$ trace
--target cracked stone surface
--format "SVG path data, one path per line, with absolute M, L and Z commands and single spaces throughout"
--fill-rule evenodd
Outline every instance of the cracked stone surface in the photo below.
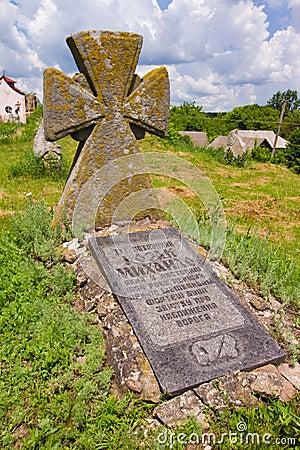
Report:
M 99 325 L 105 334 L 107 342 L 108 363 L 115 369 L 115 381 L 121 393 L 130 390 L 140 397 L 153 402 L 159 402 L 161 393 L 155 377 L 123 312 L 113 296 L 90 279 L 83 269 L 80 263 L 80 258 L 87 257 L 85 245 L 75 240 L 64 244 L 65 258 L 66 263 L 76 269 L 77 279 L 77 297 L 74 305 L 78 311 L 89 311 L 98 316 Z M 201 385 L 193 391 L 188 391 L 182 395 L 159 405 L 156 411 L 160 421 L 169 424 L 182 419 L 189 409 L 189 414 L 196 414 L 203 425 L 207 426 L 207 420 L 204 416 L 204 407 L 208 405 L 215 409 L 224 409 L 229 405 L 236 408 L 244 406 L 257 406 L 260 401 L 253 393 L 257 393 L 264 396 L 274 395 L 283 401 L 293 398 L 300 385 L 300 373 L 299 362 L 293 367 L 287 362 L 276 367 L 272 365 L 265 366 L 250 372 L 238 372 Z M 267 310 L 263 311 L 256 309 L 251 302 L 255 296 L 260 296 L 243 283 L 236 282 L 235 291 L 254 314 L 258 316 L 262 324 L 267 324 L 270 329 L 274 329 L 273 320 L 274 313 L 282 308 L 281 302 L 271 298 L 267 305 Z M 169 222 L 151 220 L 147 219 L 134 225 L 133 230 L 170 226 Z M 110 229 L 105 229 L 99 232 L 102 235 L 121 232 L 128 232 L 128 223 L 123 223 Z M 222 278 L 233 277 L 227 269 L 219 263 L 215 266 Z M 271 313 L 270 317 L 259 316 L 267 311 Z M 206 254 L 204 249 L 198 248 L 202 255 Z M 77 258 L 73 263 L 75 251 Z M 168 409 L 162 406 L 168 404 Z M 283 321 L 282 327 L 287 326 Z M 177 403 L 176 398 L 181 398 Z
M 298 389 L 300 390 L 300 365 L 298 362 L 293 366 L 292 366 L 286 363 L 281 364 L 278 368 L 281 374 L 291 383 Z
M 277 368 L 272 365 L 267 365 L 249 372 L 238 372 L 221 377 L 208 383 L 203 384 L 194 390 L 199 397 L 206 405 L 218 410 L 224 410 L 228 407 L 240 408 L 246 406 L 257 406 L 258 400 L 253 394 L 254 392 L 269 396 L 274 395 L 284 402 L 290 400 L 295 397 L 296 391 L 292 384 L 282 376 Z
M 197 396 L 191 391 L 187 391 L 187 392 L 168 401 L 167 401 L 155 408 L 154 413 L 159 419 L 163 424 L 171 426 L 182 424 L 189 416 L 193 415 L 199 423 L 204 429 L 208 427 L 204 412 L 205 406 Z
M 202 400 L 204 404 L 218 410 L 224 410 L 229 406 L 240 408 L 244 406 L 255 406 L 258 402 L 256 398 L 252 395 L 251 382 L 255 380 L 255 376 L 252 374 L 238 372 L 230 375 L 226 375 L 216 380 L 214 380 L 208 383 L 204 383 L 194 390 L 198 397 Z

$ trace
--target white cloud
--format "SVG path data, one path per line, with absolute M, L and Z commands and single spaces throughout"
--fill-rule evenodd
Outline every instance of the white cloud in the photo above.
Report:
M 32 37 L 37 36 L 37 37 L 41 36 L 47 29 L 51 34 L 57 20 L 56 14 L 58 13 L 58 9 L 54 2 L 50 0 L 42 0 L 37 9 L 34 15 L 33 20 L 29 23 L 28 30 Z
M 250 71 L 254 72 L 256 67 L 260 67 L 260 72 L 262 79 L 266 82 L 283 83 L 289 83 L 293 85 L 299 76 L 300 58 L 299 52 L 300 36 L 292 27 L 288 27 L 287 30 L 283 30 L 276 32 L 270 41 L 262 44 L 260 51 L 254 60 Z
M 268 17 L 263 6 L 257 6 L 250 0 L 173 0 L 166 10 L 161 11 L 156 0 L 75 0 L 37 0 L 25 1 L 16 7 L 7 0 L 0 0 L 0 27 L 6 32 L 1 34 L 0 45 L 0 69 L 5 69 L 7 74 L 19 81 L 19 87 L 37 91 L 41 97 L 43 68 L 50 66 L 59 67 L 69 74 L 77 70 L 71 54 L 65 42 L 66 36 L 82 30 L 95 29 L 132 31 L 143 35 L 144 42 L 139 69 L 143 75 L 154 66 L 167 65 L 170 74 L 172 102 L 195 101 L 206 110 L 227 110 L 239 105 L 253 103 L 263 104 L 278 90 L 293 89 L 300 90 L 299 72 L 300 24 L 299 14 L 300 0 L 290 0 L 284 5 L 290 7 L 292 26 L 277 32 L 270 38 L 268 31 Z M 280 8 L 278 0 L 267 0 L 263 3 Z
M 300 6 L 300 0 L 288 0 L 288 5 L 291 9 L 292 8 L 296 6 Z
M 37 51 L 32 46 L 30 40 L 27 35 L 25 26 L 26 20 L 25 16 L 20 15 L 18 7 L 7 2 L 0 1 L 3 13 L 0 17 L 0 28 L 6 31 L 1 34 L 0 49 L 2 70 L 9 71 L 13 76 L 20 77 L 23 73 L 25 76 L 30 74 L 35 75 L 41 72 L 44 66 L 40 60 Z

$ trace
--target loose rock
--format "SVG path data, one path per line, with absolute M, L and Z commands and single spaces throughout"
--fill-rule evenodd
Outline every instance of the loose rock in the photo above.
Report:
M 171 426 L 179 425 L 183 423 L 189 416 L 193 415 L 199 423 L 204 429 L 209 427 L 204 412 L 205 406 L 197 396 L 192 391 L 188 391 L 183 394 L 168 401 L 160 405 L 154 410 L 154 414 L 160 419 L 163 424 Z
M 278 369 L 283 376 L 298 389 L 300 390 L 300 365 L 298 362 L 293 366 L 291 366 L 286 363 L 279 365 Z

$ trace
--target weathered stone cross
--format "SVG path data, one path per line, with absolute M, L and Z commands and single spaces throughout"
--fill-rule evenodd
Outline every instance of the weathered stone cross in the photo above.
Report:
M 69 134 L 80 142 L 73 163 L 71 171 L 58 206 L 58 213 L 62 214 L 63 208 L 68 218 L 72 220 L 73 213 L 80 191 L 88 179 L 106 164 L 116 159 L 139 151 L 136 139 L 143 138 L 145 131 L 164 137 L 167 133 L 169 113 L 169 82 L 167 70 L 163 67 L 153 70 L 141 79 L 135 73 L 143 39 L 140 35 L 124 32 L 96 31 L 77 32 L 66 39 L 80 72 L 72 78 L 54 68 L 46 69 L 44 73 L 44 118 L 45 138 L 50 141 L 55 141 Z M 98 212 L 97 225 L 109 224 L 114 210 L 123 199 L 131 193 L 151 186 L 149 175 L 136 175 L 121 182 L 110 191 Z

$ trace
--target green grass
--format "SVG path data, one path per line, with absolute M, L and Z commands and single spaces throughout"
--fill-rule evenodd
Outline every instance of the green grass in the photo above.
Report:
M 210 150 L 180 146 L 179 149 L 171 146 L 167 147 L 151 138 L 140 142 L 141 147 L 146 151 L 168 151 L 176 154 L 189 161 L 201 170 L 211 181 L 222 201 L 228 223 L 233 222 L 241 233 L 246 233 L 250 227 L 253 234 L 257 233 L 264 237 L 268 236 L 269 240 L 282 247 L 289 255 L 293 255 L 300 263 L 300 225 L 299 221 L 300 203 L 300 189 L 299 176 L 286 168 L 281 166 L 267 163 L 258 163 L 251 161 L 243 168 L 223 164 L 214 158 Z M 194 200 L 190 199 L 191 205 Z
M 284 404 L 278 400 L 272 399 L 266 401 L 260 404 L 258 408 L 249 409 L 245 408 L 233 411 L 230 408 L 225 411 L 221 411 L 216 414 L 210 432 L 214 432 L 218 438 L 214 448 L 219 449 L 261 449 L 286 449 L 299 448 L 300 428 L 300 419 L 299 412 L 299 398 Z
M 74 141 L 70 138 L 63 139 L 59 142 L 63 147 L 61 167 L 57 171 L 57 166 L 46 168 L 40 159 L 33 154 L 33 143 L 34 131 L 40 123 L 41 117 L 37 114 L 27 125 L 20 125 L 16 128 L 22 132 L 16 135 L 10 132 L 9 137 L 3 132 L 1 136 L 1 123 L 0 126 L 0 226 L 3 228 L 9 228 L 9 216 L 17 210 L 22 210 L 26 204 L 29 197 L 36 201 L 42 199 L 47 205 L 51 206 L 58 202 L 71 164 L 76 145 Z M 2 124 L 3 127 L 8 124 Z
M 263 292 L 267 296 L 272 294 L 285 303 L 290 305 L 298 310 L 300 298 L 299 292 L 300 278 L 300 224 L 299 220 L 300 204 L 300 189 L 299 176 L 283 167 L 272 164 L 258 163 L 251 161 L 243 168 L 222 164 L 214 158 L 210 151 L 183 145 L 167 147 L 151 137 L 140 143 L 144 151 L 151 151 L 168 152 L 179 156 L 190 162 L 207 176 L 216 190 L 222 202 L 227 223 L 227 242 L 223 256 L 223 260 L 236 275 Z M 201 233 L 200 244 L 209 249 L 211 236 L 211 227 L 201 200 L 190 191 L 183 188 L 181 183 L 177 180 L 154 176 L 155 187 L 164 187 L 183 199 L 191 209 L 200 226 Z
M 32 159 L 32 136 L 38 121 L 22 129 L 24 134 L 15 133 L 20 127 L 0 131 L 0 222 L 3 229 L 0 235 L 0 322 L 1 336 L 0 359 L 0 449 L 22 448 L 31 450 L 44 449 L 169 449 L 183 450 L 182 436 L 197 435 L 201 440 L 201 429 L 191 417 L 183 426 L 171 429 L 162 426 L 156 430 L 145 433 L 154 406 L 128 396 L 117 398 L 114 394 L 111 381 L 112 371 L 106 364 L 105 343 L 95 315 L 75 312 L 74 305 L 76 292 L 74 274 L 63 265 L 57 248 L 66 237 L 58 230 L 50 227 L 52 206 L 58 201 L 65 179 L 43 170 L 36 177 L 37 161 Z M 198 167 L 208 176 L 223 202 L 228 224 L 227 241 L 223 257 L 226 263 L 240 278 L 263 292 L 265 296 L 274 295 L 284 302 L 284 307 L 299 309 L 299 225 L 297 219 L 299 208 L 299 177 L 286 169 L 275 165 L 251 162 L 244 168 L 224 165 L 203 150 L 196 150 L 188 146 L 175 147 L 162 145 L 157 141 L 148 138 L 140 144 L 144 151 L 160 151 L 178 154 Z M 224 412 L 207 411 L 212 431 L 219 440 L 223 433 L 236 432 L 238 423 L 246 422 L 248 431 L 282 439 L 281 444 L 261 444 L 257 447 L 227 440 L 213 448 L 298 448 L 283 439 L 299 437 L 299 398 L 285 404 L 273 398 L 265 399 L 259 408 L 236 410 L 230 408 Z M 177 195 L 181 195 L 193 210 L 200 226 L 202 245 L 209 247 L 211 225 L 202 203 L 185 190 L 182 183 L 158 178 L 155 185 L 168 187 Z M 61 140 L 67 167 L 71 162 L 76 145 L 70 138 Z M 159 436 L 167 436 L 167 440 L 160 444 Z
M 78 314 L 73 307 L 75 284 L 74 273 L 65 271 L 55 247 L 63 240 L 58 231 L 50 227 L 51 214 L 42 202 L 34 203 L 30 201 L 22 215 L 14 215 L 10 231 L 2 231 L 0 238 L 0 276 L 1 280 L 0 301 L 1 314 L 0 319 L 1 340 L 0 357 L 1 364 L 0 377 L 0 420 L 1 426 L 0 449 L 11 449 L 22 443 L 25 449 L 75 449 L 118 448 L 121 441 L 124 448 L 134 449 L 139 447 L 143 434 L 142 424 L 150 407 L 128 396 L 120 400 L 110 393 L 111 369 L 105 366 L 105 353 L 102 333 L 94 317 L 87 314 Z

